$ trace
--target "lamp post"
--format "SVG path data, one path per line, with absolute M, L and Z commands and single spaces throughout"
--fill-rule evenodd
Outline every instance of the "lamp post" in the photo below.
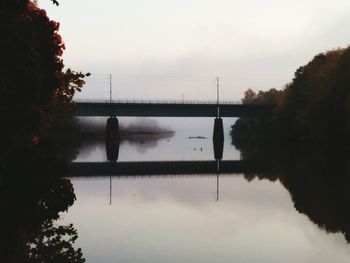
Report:
M 221 117 L 220 116 L 219 101 L 219 77 L 216 77 L 216 81 L 217 93 L 217 118 Z
M 112 74 L 109 74 L 109 80 L 110 94 L 110 104 L 112 101 Z

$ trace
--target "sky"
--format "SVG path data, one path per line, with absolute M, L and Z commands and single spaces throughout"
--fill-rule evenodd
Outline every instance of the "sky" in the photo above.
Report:
M 67 47 L 63 57 L 66 66 L 78 71 L 91 73 L 82 92 L 76 95 L 76 99 L 109 99 L 109 74 L 112 74 L 113 99 L 213 100 L 216 98 L 216 75 L 220 78 L 220 100 L 237 101 L 241 99 L 245 90 L 249 88 L 256 90 L 279 89 L 292 80 L 295 70 L 312 59 L 316 54 L 340 47 L 347 47 L 350 42 L 350 0 L 244 0 L 105 0 L 101 1 L 83 0 L 60 0 L 59 8 L 47 0 L 39 0 L 39 6 L 47 11 L 50 18 L 60 22 L 60 32 Z

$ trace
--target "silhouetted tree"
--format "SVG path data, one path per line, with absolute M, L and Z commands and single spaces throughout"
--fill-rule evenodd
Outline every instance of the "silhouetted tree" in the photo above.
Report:
M 349 48 L 333 50 L 316 56 L 308 64 L 297 69 L 293 81 L 285 86 L 283 90 L 279 91 L 272 89 L 268 91 L 255 93 L 249 89 L 246 92 L 242 102 L 246 104 L 257 103 L 276 104 L 276 108 L 272 112 L 270 116 L 259 116 L 252 118 L 240 118 L 232 128 L 232 134 L 236 140 L 241 136 L 252 138 L 256 138 L 273 140 L 280 139 L 286 140 L 321 141 L 332 139 L 338 139 L 347 140 L 350 135 L 350 89 L 348 88 L 350 84 L 350 46 Z
M 67 173 L 68 165 L 75 155 L 75 143 L 67 143 L 67 138 L 58 131 L 58 127 L 68 127 L 65 121 L 71 118 L 74 111 L 73 94 L 83 86 L 85 74 L 63 69 L 62 53 L 65 47 L 58 32 L 59 23 L 49 20 L 45 11 L 37 7 L 33 2 L 26 0 L 8 0 L 0 2 L 0 47 L 2 51 L 0 56 L 0 120 L 2 124 L 0 134 L 2 143 L 0 149 L 0 209 L 3 213 L 0 219 L 0 262 L 28 262 L 30 255 L 34 262 L 51 262 L 48 258 L 62 259 L 62 262 L 82 262 L 81 250 L 73 249 L 71 244 L 76 238 L 76 231 L 71 227 L 55 227 L 53 221 L 59 218 L 59 213 L 66 211 L 74 203 L 75 197 L 71 181 L 63 178 Z M 66 235 L 72 237 L 65 240 Z
M 24 0 L 9 0 L 0 2 L 0 29 L 2 33 L 0 45 L 2 51 L 0 62 L 0 120 L 4 124 L 0 132 L 1 137 L 11 141 L 21 140 L 25 144 L 33 140 L 37 143 L 53 122 L 68 113 L 72 113 L 73 106 L 72 99 L 75 91 L 79 90 L 84 83 L 82 78 L 86 75 L 69 70 L 63 71 L 63 62 L 61 58 L 65 46 L 61 37 L 58 33 L 59 23 L 50 20 L 47 16 L 45 11 L 37 7 L 34 3 Z
M 259 92 L 253 96 L 252 90 L 246 93 L 243 103 L 273 102 L 277 107 L 268 115 L 251 118 L 240 118 L 232 127 L 232 137 L 233 143 L 241 152 L 241 158 L 245 160 L 255 159 L 272 164 L 272 172 L 246 176 L 249 181 L 255 178 L 272 180 L 279 180 L 290 193 L 296 210 L 308 216 L 310 220 L 328 232 L 341 232 L 349 243 L 350 241 L 350 213 L 347 208 L 350 198 L 349 190 L 350 184 L 350 166 L 348 161 L 350 154 L 348 147 L 350 132 L 350 47 L 334 50 L 315 56 L 308 64 L 297 69 L 293 81 L 285 86 L 282 91 L 275 91 Z

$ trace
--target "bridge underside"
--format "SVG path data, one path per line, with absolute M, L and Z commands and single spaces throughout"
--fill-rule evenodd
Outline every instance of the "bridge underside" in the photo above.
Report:
M 219 106 L 215 104 L 189 104 L 151 103 L 104 103 L 82 102 L 76 103 L 77 107 L 76 116 L 111 116 L 111 115 L 123 117 L 124 116 L 149 117 L 216 117 L 218 106 L 220 110 L 220 117 L 248 117 L 269 113 L 274 106 L 268 105 L 254 105 L 232 104 L 219 104 Z

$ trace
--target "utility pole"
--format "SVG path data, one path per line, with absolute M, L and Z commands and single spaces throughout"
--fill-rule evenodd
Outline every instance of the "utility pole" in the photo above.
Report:
M 110 93 L 110 104 L 112 101 L 112 74 L 109 74 L 109 79 Z
M 220 116 L 219 107 L 219 77 L 216 77 L 216 81 L 217 93 L 217 118 L 221 117 Z

